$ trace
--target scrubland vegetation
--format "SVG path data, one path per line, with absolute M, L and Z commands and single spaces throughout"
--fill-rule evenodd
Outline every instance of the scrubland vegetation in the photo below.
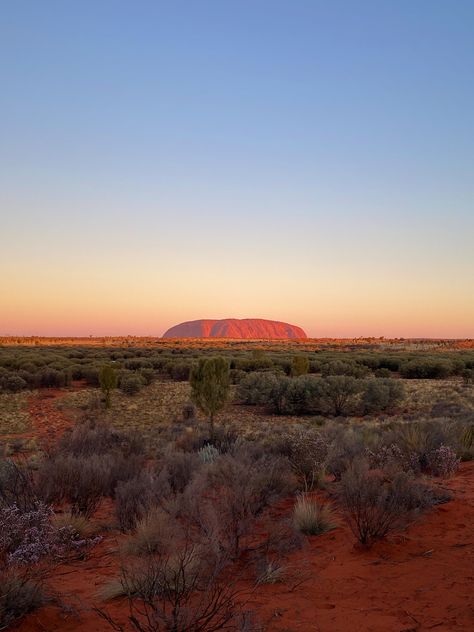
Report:
M 370 350 L 289 352 L 256 348 L 242 351 L 207 349 L 38 348 L 11 347 L 0 350 L 2 414 L 3 452 L 0 462 L 0 630 L 48 602 L 57 604 L 64 599 L 50 587 L 50 578 L 63 565 L 82 564 L 114 535 L 115 576 L 104 579 L 93 598 L 92 608 L 107 629 L 175 632 L 264 630 L 268 623 L 260 615 L 254 597 L 266 586 L 286 583 L 290 591 L 307 579 L 308 570 L 303 563 L 310 543 L 347 526 L 356 545 L 364 551 L 420 519 L 429 520 L 433 508 L 452 499 L 443 482 L 456 475 L 461 462 L 474 458 L 474 391 L 469 377 L 474 365 L 474 351 L 425 352 Z M 48 446 L 38 442 L 15 451 L 11 435 L 28 433 L 28 424 L 13 423 L 26 414 L 22 397 L 48 387 L 64 389 L 57 405 L 72 421 Z

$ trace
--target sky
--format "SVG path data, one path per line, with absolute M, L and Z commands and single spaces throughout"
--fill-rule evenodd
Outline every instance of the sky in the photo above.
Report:
M 178 322 L 200 318 L 255 317 L 282 320 L 302 326 L 311 337 L 474 337 L 474 3 L 470 0 L 168 0 L 41 0 L 2 0 L 0 10 L 0 335 L 159 335 Z

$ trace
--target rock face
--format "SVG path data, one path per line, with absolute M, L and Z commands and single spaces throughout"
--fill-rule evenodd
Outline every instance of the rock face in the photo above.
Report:
M 307 338 L 306 334 L 302 328 L 283 322 L 261 319 L 251 319 L 225 319 L 219 320 L 203 319 L 181 323 L 171 328 L 164 333 L 163 338 L 224 338 L 247 339 L 292 339 Z

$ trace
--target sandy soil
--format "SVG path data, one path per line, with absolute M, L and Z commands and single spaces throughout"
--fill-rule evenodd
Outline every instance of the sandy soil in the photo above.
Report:
M 253 597 L 251 607 L 270 632 L 400 632 L 436 630 L 440 632 L 474 631 L 474 462 L 462 464 L 457 476 L 442 484 L 453 492 L 453 500 L 432 510 L 420 518 L 404 532 L 393 535 L 368 551 L 355 548 L 352 534 L 342 521 L 338 528 L 321 536 L 310 537 L 304 551 L 294 554 L 289 561 L 294 568 L 303 568 L 306 581 L 294 590 L 288 583 L 261 585 Z M 16 627 L 21 632 L 54 632 L 60 630 L 71 632 L 104 632 L 111 629 L 92 609 L 93 605 L 103 606 L 97 596 L 98 589 L 117 574 L 119 563 L 117 551 L 121 536 L 115 531 L 103 530 L 104 539 L 93 551 L 87 560 L 60 567 L 50 581 L 51 590 L 59 592 L 64 606 L 50 605 L 29 616 Z M 28 404 L 32 421 L 32 435 L 47 440 L 59 434 L 71 423 L 64 412 L 56 408 L 55 402 L 65 391 L 48 390 L 44 395 L 33 395 Z M 113 522 L 111 502 L 104 502 L 94 519 L 104 525 Z M 125 603 L 119 601 L 106 606 L 108 610 L 123 621 L 126 615 Z M 287 499 L 278 510 L 279 515 L 290 514 L 293 500 Z

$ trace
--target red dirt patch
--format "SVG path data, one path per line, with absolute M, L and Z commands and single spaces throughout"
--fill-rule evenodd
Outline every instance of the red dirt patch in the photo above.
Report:
M 311 537 L 305 551 L 292 556 L 292 563 L 305 562 L 310 571 L 309 580 L 293 591 L 285 583 L 260 586 L 250 605 L 270 632 L 398 632 L 437 630 L 441 632 L 474 630 L 474 463 L 465 463 L 455 477 L 444 485 L 455 493 L 453 500 L 425 514 L 404 533 L 395 535 L 369 550 L 357 550 L 350 530 L 343 524 L 335 530 L 321 536 Z M 97 589 L 117 573 L 119 563 L 116 553 L 118 535 L 109 533 L 87 561 L 62 568 L 51 582 L 52 587 L 66 595 L 65 602 L 84 609 L 80 617 L 62 612 L 56 607 L 45 608 L 29 616 L 19 627 L 20 632 L 37 632 L 65 630 L 72 632 L 104 632 L 111 629 L 90 608 L 97 600 Z M 123 620 L 127 612 L 123 603 L 116 602 L 106 608 Z M 112 505 L 104 503 L 97 519 L 110 520 Z M 291 511 L 292 501 L 286 501 L 283 512 Z

